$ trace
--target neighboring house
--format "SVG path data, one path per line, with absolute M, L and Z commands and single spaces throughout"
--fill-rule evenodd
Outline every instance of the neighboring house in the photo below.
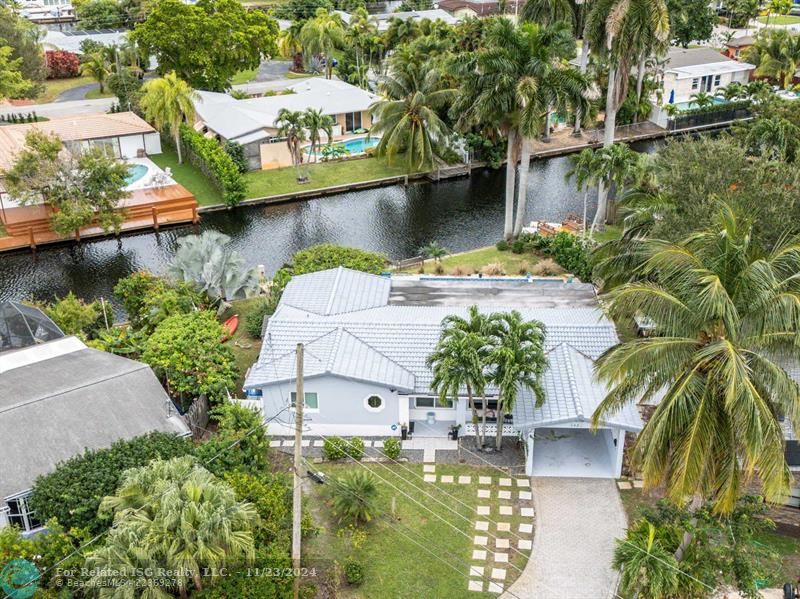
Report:
M 543 379 L 546 403 L 538 409 L 530 392 L 522 391 L 510 415 L 497 423 L 497 389 L 489 389 L 486 400 L 475 399 L 481 414 L 486 410 L 489 437 L 502 427 L 503 435 L 522 438 L 528 446 L 527 472 L 543 476 L 620 476 L 625 431 L 638 432 L 643 425 L 633 405 L 600 424 L 597 434 L 589 430 L 589 419 L 605 393 L 605 387 L 592 378 L 592 362 L 618 341 L 614 326 L 599 310 L 592 285 L 521 279 L 513 282 L 487 279 L 415 280 L 377 276 L 340 268 L 294 277 L 286 287 L 276 312 L 268 320 L 259 359 L 246 375 L 245 388 L 249 396 L 258 398 L 273 435 L 290 435 L 294 429 L 291 408 L 296 379 L 295 344 L 305 344 L 305 428 L 309 435 L 400 437 L 404 424 L 417 436 L 444 437 L 456 426 L 462 435 L 475 435 L 466 393 L 454 401 L 438 399 L 431 388 L 432 373 L 425 363 L 439 340 L 442 319 L 451 314 L 465 315 L 473 303 L 484 313 L 518 308 L 525 318 L 539 320 L 547 327 L 546 348 L 551 365 Z
M 672 104 L 681 109 L 690 109 L 693 95 L 703 92 L 713 95 L 720 89 L 735 81 L 746 85 L 756 66 L 748 63 L 731 59 L 712 48 L 699 48 L 687 49 L 674 47 L 669 50 L 664 68 L 663 81 L 660 93 L 660 106 L 655 106 L 651 120 L 662 126 L 666 126 L 668 115 L 663 105 Z
M 439 8 L 462 20 L 468 18 L 488 16 L 503 12 L 501 9 L 502 3 L 495 0 L 441 0 L 438 4 Z M 523 0 L 509 0 L 505 5 L 505 14 L 511 15 L 515 15 L 524 4 Z
M 369 16 L 377 22 L 377 27 L 379 32 L 385 32 L 390 26 L 389 20 L 393 18 L 405 21 L 406 20 L 420 21 L 425 20 L 435 21 L 439 20 L 449 25 L 453 25 L 461 21 L 461 19 L 440 8 L 439 9 L 406 11 L 370 14 Z M 336 13 L 340 15 L 345 24 L 349 24 L 352 15 L 344 11 L 336 11 Z
M 71 0 L 48 0 L 40 1 L 35 1 L 21 2 L 19 5 L 19 14 L 32 22 L 49 30 L 69 30 L 74 28 L 77 22 L 74 8 L 71 4 Z
M 46 48 L 69 51 L 75 53 L 81 53 L 81 43 L 85 40 L 90 40 L 107 46 L 124 44 L 127 40 L 127 31 L 121 30 L 87 31 L 66 31 L 47 31 L 47 32 L 42 42 Z
M 745 36 L 735 37 L 731 39 L 725 44 L 726 48 L 724 53 L 727 57 L 735 60 L 739 60 L 741 53 L 751 46 L 755 43 L 755 37 L 750 35 L 743 35 Z
M 301 80 L 287 80 L 286 85 L 270 81 L 269 91 L 274 95 L 238 100 L 227 94 L 203 91 L 199 92 L 200 99 L 195 103 L 197 115 L 196 129 L 215 136 L 222 142 L 233 141 L 243 145 L 250 169 L 254 170 L 278 168 L 291 165 L 291 158 L 283 138 L 278 137 L 278 128 L 276 124 L 280 110 L 303 111 L 309 108 L 319 109 L 336 120 L 332 136 L 339 138 L 355 132 L 369 129 L 373 125 L 369 108 L 379 97 L 360 88 L 339 80 L 311 77 Z
M 65 337 L 45 343 L 0 353 L 0 440 L 0 527 L 13 523 L 28 533 L 44 525 L 26 502 L 36 477 L 51 472 L 59 463 L 90 449 L 106 448 L 117 440 L 128 439 L 154 431 L 172 432 L 187 436 L 190 432 L 148 365 L 119 356 L 88 348 L 76 337 Z

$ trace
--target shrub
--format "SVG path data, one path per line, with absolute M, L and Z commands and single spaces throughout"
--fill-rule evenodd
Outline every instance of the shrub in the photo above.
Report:
M 349 440 L 349 442 L 345 440 L 344 452 L 351 458 L 357 460 L 361 460 L 365 454 L 365 447 L 363 439 L 359 437 L 354 437 Z
M 347 457 L 359 460 L 364 457 L 364 443 L 362 439 L 358 437 L 347 440 L 337 436 L 332 436 L 325 439 L 323 445 L 323 454 L 326 459 L 333 461 L 340 460 Z
M 395 437 L 391 437 L 384 442 L 383 452 L 389 459 L 395 460 L 400 457 L 401 453 L 401 449 L 402 445 L 400 439 Z
M 275 599 L 292 597 L 293 576 L 282 574 L 292 572 L 291 556 L 283 546 L 274 543 L 266 547 L 258 547 L 255 552 L 255 558 L 252 564 L 247 567 L 235 567 L 227 566 L 225 575 L 214 576 L 212 585 L 204 586 L 202 591 L 192 591 L 191 596 L 195 599 Z M 282 575 L 257 575 L 253 572 L 280 572 Z M 303 590 L 307 586 L 301 586 L 300 596 L 312 598 L 316 595 L 303 595 Z
M 224 202 L 229 206 L 235 206 L 246 196 L 247 184 L 235 161 L 231 157 L 216 140 L 205 137 L 190 127 L 183 125 L 180 133 L 181 141 L 186 147 L 190 161 L 209 177 L 222 194 Z
M 488 276 L 498 276 L 506 274 L 502 264 L 498 263 L 491 263 L 486 265 L 481 269 L 481 273 Z
M 438 275 L 441 275 L 445 273 L 444 268 L 442 264 L 440 263 L 436 263 L 434 267 L 434 273 Z
M 113 324 L 113 315 L 110 304 L 97 300 L 88 304 L 77 297 L 70 291 L 65 297 L 57 300 L 53 303 L 43 307 L 43 311 L 53 320 L 66 335 L 75 335 L 85 339 L 94 338 L 106 329 L 106 323 Z M 105 308 L 105 315 L 102 313 Z
M 245 174 L 248 170 L 248 163 L 245 155 L 243 146 L 240 143 L 232 141 L 227 141 L 223 147 L 224 151 L 228 154 L 236 165 L 240 173 Z
M 525 244 L 524 240 L 520 239 L 515 239 L 511 245 L 511 251 L 516 254 L 522 254 L 525 250 Z
M 268 298 L 259 300 L 257 306 L 250 311 L 244 318 L 244 324 L 245 330 L 250 337 L 257 339 L 261 339 L 262 328 L 265 317 L 273 314 L 277 306 L 277 302 L 274 298 L 279 295 L 274 293 Z
M 148 333 L 168 316 L 192 312 L 198 307 L 203 307 L 209 303 L 206 295 L 195 290 L 192 284 L 187 282 L 172 282 L 145 271 L 139 271 L 119 280 L 114 288 L 114 294 L 120 301 L 128 316 L 132 328 Z
M 378 490 L 377 479 L 374 474 L 364 469 L 360 469 L 348 471 L 340 477 L 333 479 L 328 490 L 331 497 L 331 506 L 334 513 L 340 522 L 344 521 L 356 525 L 360 522 L 368 522 L 378 513 L 377 504 Z
M 531 272 L 534 276 L 556 276 L 564 273 L 564 269 L 553 260 L 548 258 L 540 261 L 532 267 Z
M 60 464 L 51 473 L 38 477 L 34 483 L 30 506 L 43 519 L 56 518 L 65 529 L 84 528 L 94 535 L 108 527 L 109 521 L 98 515 L 98 507 L 104 496 L 114 494 L 123 472 L 127 469 L 144 465 L 156 458 L 168 459 L 190 453 L 192 448 L 190 442 L 171 433 L 155 432 L 128 440 L 117 441 L 108 448 L 97 450 L 89 450 Z
M 364 568 L 360 562 L 353 560 L 349 560 L 345 562 L 344 569 L 345 578 L 350 586 L 360 586 L 364 581 Z
M 469 273 L 462 267 L 461 266 L 457 266 L 452 269 L 451 274 L 455 276 L 463 276 Z
M 553 236 L 542 236 L 536 235 L 531 241 L 532 246 L 544 254 L 551 257 L 568 272 L 572 273 L 584 281 L 590 281 L 592 273 L 591 256 L 590 251 L 578 237 L 563 231 Z
M 78 76 L 80 71 L 80 62 L 76 54 L 65 50 L 48 50 L 45 54 L 48 79 L 73 78 Z
M 505 240 L 501 240 L 496 243 L 496 249 L 499 251 L 504 252 L 509 250 L 509 245 L 507 241 Z
M 226 390 L 233 390 L 238 373 L 233 353 L 230 347 L 221 343 L 224 332 L 214 314 L 207 310 L 185 314 L 178 314 L 167 317 L 155 329 L 145 343 L 141 359 L 152 367 L 162 379 L 173 396 L 193 398 L 206 394 L 211 402 L 224 398 Z
M 291 270 L 292 274 L 297 275 L 324 270 L 341 266 L 351 269 L 374 274 L 379 274 L 385 270 L 388 261 L 384 255 L 355 248 L 330 244 L 316 244 L 298 252 L 292 257 Z
M 267 451 L 269 443 L 264 425 L 263 415 L 260 410 L 250 408 L 238 403 L 227 402 L 211 410 L 211 416 L 218 421 L 218 431 L 210 440 L 197 448 L 195 454 L 199 461 L 205 464 L 207 469 L 218 476 L 222 476 L 228 473 L 241 472 L 256 475 L 268 470 Z M 235 447 L 228 449 L 235 443 Z

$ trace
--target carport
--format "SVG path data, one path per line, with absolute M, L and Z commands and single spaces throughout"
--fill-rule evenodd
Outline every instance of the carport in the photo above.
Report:
M 527 391 L 520 394 L 513 409 L 514 427 L 521 431 L 526 441 L 526 473 L 531 476 L 558 477 L 619 478 L 621 474 L 626 431 L 639 432 L 643 426 L 636 404 L 632 403 L 599 422 L 596 429 L 591 428 L 592 415 L 606 394 L 606 388 L 593 377 L 593 360 L 567 344 L 560 344 L 548 353 L 550 365 L 543 378 L 545 401 L 537 408 L 533 395 Z

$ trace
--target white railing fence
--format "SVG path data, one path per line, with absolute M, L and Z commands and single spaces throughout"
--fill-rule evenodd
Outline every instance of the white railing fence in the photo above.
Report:
M 511 424 L 506 423 L 502 425 L 502 436 L 517 436 L 517 432 Z M 476 427 L 471 422 L 464 424 L 464 430 L 461 436 L 476 436 Z M 496 435 L 497 431 L 497 423 L 486 423 L 485 435 L 490 436 Z M 478 423 L 478 429 L 482 431 L 482 424 Z

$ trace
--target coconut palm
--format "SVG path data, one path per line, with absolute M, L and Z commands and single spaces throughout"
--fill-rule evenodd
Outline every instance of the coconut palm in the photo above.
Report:
M 696 108 L 703 109 L 714 105 L 714 97 L 708 93 L 703 91 L 690 95 L 690 102 L 694 104 Z
M 782 117 L 763 117 L 755 120 L 746 131 L 745 142 L 753 153 L 763 155 L 770 159 L 785 162 L 793 162 L 796 158 L 800 149 L 800 127 Z
M 353 46 L 356 59 L 356 73 L 363 73 L 363 77 L 360 77 L 358 82 L 361 87 L 366 87 L 367 81 L 367 73 L 371 64 L 371 58 L 367 59 L 364 52 L 369 48 L 372 39 L 376 38 L 378 31 L 378 27 L 376 19 L 368 14 L 365 8 L 360 8 L 352 13 L 345 35 L 345 40 L 352 48 Z
M 443 110 L 455 95 L 455 90 L 448 88 L 441 73 L 424 65 L 413 63 L 403 65 L 394 61 L 389 72 L 380 84 L 384 98 L 369 106 L 373 116 L 373 126 L 370 133 L 383 134 L 376 148 L 376 155 L 386 155 L 390 161 L 399 154 L 404 153 L 409 171 L 430 169 L 441 160 L 447 148 L 447 138 L 451 133 L 449 128 L 439 115 L 438 111 Z
M 293 165 L 296 170 L 297 179 L 301 180 L 299 169 L 302 162 L 302 151 L 300 145 L 305 140 L 304 115 L 302 111 L 292 111 L 283 107 L 278 113 L 278 117 L 275 122 L 278 136 L 286 139 L 287 146 L 289 150 Z
M 732 101 L 746 97 L 747 93 L 745 85 L 739 82 L 732 82 L 727 85 L 716 90 L 717 94 L 722 96 L 727 101 Z
M 200 95 L 184 81 L 178 78 L 175 72 L 170 72 L 163 77 L 146 82 L 142 88 L 143 94 L 139 104 L 147 120 L 153 123 L 155 127 L 161 130 L 168 129 L 174 138 L 178 157 L 178 162 L 182 164 L 182 158 L 180 138 L 180 125 L 185 122 L 190 124 L 194 121 L 195 115 L 194 103 L 200 101 Z
M 324 56 L 326 60 L 326 78 L 331 79 L 333 63 L 333 51 L 344 43 L 344 27 L 341 17 L 336 13 L 329 13 L 325 8 L 318 8 L 314 18 L 307 21 L 303 26 L 300 32 L 299 38 L 306 52 L 313 55 Z
M 601 216 L 608 213 L 609 194 L 613 185 L 616 189 L 617 193 L 621 194 L 626 185 L 637 183 L 643 175 L 642 169 L 645 158 L 639 153 L 631 149 L 626 143 L 616 143 L 598 150 L 595 167 L 596 179 L 598 186 L 598 207 L 591 228 L 592 235 L 601 221 Z M 600 190 L 602 186 L 606 191 L 601 198 Z
M 669 599 L 675 596 L 679 588 L 679 580 L 680 572 L 679 565 L 670 548 L 674 539 L 667 538 L 673 531 L 658 528 L 645 519 L 641 519 L 627 531 L 625 539 L 617 539 L 612 564 L 615 569 L 621 572 L 619 582 L 620 591 L 626 596 L 635 597 L 641 596 L 650 599 Z
M 334 479 L 330 487 L 331 503 L 332 510 L 340 522 L 346 522 L 356 525 L 362 522 L 366 523 L 372 520 L 378 513 L 377 501 L 378 493 L 377 479 L 374 474 L 362 469 L 357 469 Z
M 301 71 L 303 63 L 303 48 L 300 34 L 305 23 L 301 21 L 293 21 L 290 26 L 280 32 L 277 39 L 277 47 L 281 57 L 293 59 L 292 69 L 296 71 Z
M 504 236 L 508 239 L 522 231 L 527 199 L 527 179 L 531 154 L 526 139 L 545 132 L 549 114 L 554 111 L 566 111 L 569 107 L 584 106 L 587 81 L 576 69 L 563 66 L 563 59 L 574 55 L 575 48 L 568 24 L 560 23 L 547 27 L 529 24 L 517 27 L 507 19 L 500 18 L 489 24 L 485 38 L 485 49 L 459 62 L 457 66 L 462 82 L 462 92 L 452 110 L 463 128 L 479 124 L 490 124 L 508 137 Z M 520 163 L 516 218 L 514 212 L 514 196 L 518 159 Z
M 800 388 L 781 365 L 800 359 L 800 278 L 800 239 L 786 236 L 764 251 L 751 234 L 751 227 L 727 205 L 722 205 L 712 225 L 676 243 L 655 239 L 642 240 L 638 251 L 641 259 L 634 282 L 623 284 L 605 295 L 604 305 L 615 322 L 628 322 L 637 314 L 645 314 L 657 324 L 656 335 L 622 342 L 606 351 L 596 363 L 596 374 L 611 389 L 592 417 L 594 425 L 629 402 L 664 394 L 637 440 L 633 459 L 643 472 L 645 489 L 665 485 L 667 498 L 680 504 L 690 497 L 710 500 L 717 513 L 730 513 L 738 497 L 757 473 L 766 500 L 778 501 L 790 491 L 791 475 L 784 459 L 784 435 L 778 416 L 784 414 L 793 429 L 800 432 Z
M 491 315 L 491 349 L 487 361 L 491 369 L 489 380 L 498 388 L 498 406 L 496 444 L 498 450 L 502 449 L 502 434 L 504 415 L 512 411 L 519 392 L 523 390 L 530 390 L 536 398 L 536 405 L 540 406 L 545 399 L 540 380 L 549 363 L 544 352 L 545 326 L 536 320 L 525 321 L 517 310 L 509 312 Z
M 570 157 L 572 167 L 566 175 L 566 179 L 575 179 L 576 189 L 584 191 L 583 204 L 583 232 L 586 233 L 587 219 L 587 210 L 589 189 L 594 186 L 599 182 L 599 175 L 598 154 L 590 148 L 586 148 L 579 153 L 575 154 Z
M 390 17 L 388 20 L 388 26 L 384 34 L 384 45 L 387 50 L 392 50 L 410 42 L 419 37 L 421 33 L 419 22 L 414 19 L 403 19 L 396 17 Z
M 101 94 L 105 92 L 105 82 L 112 73 L 112 68 L 111 64 L 103 51 L 98 50 L 86 56 L 84 61 L 80 68 L 81 75 L 92 77 L 99 85 L 99 89 Z
M 259 519 L 253 504 L 238 501 L 232 487 L 199 465 L 193 457 L 186 456 L 166 461 L 156 460 L 146 466 L 127 470 L 115 495 L 103 498 L 100 513 L 114 513 L 114 525 L 105 546 L 89 556 L 86 564 L 96 573 L 90 581 L 90 586 L 97 586 L 101 597 L 119 597 L 119 587 L 115 585 L 105 586 L 111 581 L 118 582 L 121 577 L 113 570 L 117 564 L 125 564 L 132 577 L 143 576 L 129 570 L 133 563 L 155 563 L 165 570 L 176 572 L 172 579 L 182 598 L 187 596 L 190 583 L 198 591 L 203 590 L 203 572 L 209 570 L 218 570 L 233 560 L 253 561 L 255 551 L 253 530 Z M 122 578 L 126 587 L 136 579 Z
M 435 240 L 420 248 L 420 252 L 424 257 L 432 259 L 437 263 L 441 263 L 441 259 L 448 254 L 447 249 L 443 247 L 440 243 Z
M 325 133 L 326 139 L 330 144 L 333 136 L 333 129 L 335 122 L 332 116 L 322 113 L 321 109 L 308 108 L 303 114 L 303 125 L 308 133 L 308 138 L 310 142 L 310 153 L 317 162 L 317 154 L 321 145 L 321 133 Z
M 767 29 L 758 35 L 753 45 L 743 51 L 743 59 L 757 65 L 756 74 L 762 76 L 773 78 L 779 82 L 783 89 L 790 87 L 794 76 L 800 66 L 800 34 L 796 34 L 786 29 Z

